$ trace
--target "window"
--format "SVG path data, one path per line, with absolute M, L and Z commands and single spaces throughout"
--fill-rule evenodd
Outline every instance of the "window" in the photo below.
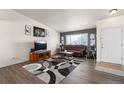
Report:
M 90 34 L 90 46 L 95 46 L 95 34 Z
M 61 36 L 61 42 L 63 46 L 64 44 L 64 36 Z
M 66 35 L 66 45 L 88 45 L 88 33 L 83 33 L 85 34 L 80 34 L 70 35 Z

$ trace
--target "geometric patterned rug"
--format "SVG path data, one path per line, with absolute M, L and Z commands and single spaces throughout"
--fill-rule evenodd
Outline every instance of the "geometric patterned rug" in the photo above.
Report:
M 75 60 L 59 59 L 54 59 L 50 58 L 50 59 L 43 61 L 38 62 L 38 64 L 42 65 L 41 68 L 38 69 L 33 71 L 27 69 L 26 66 L 23 66 L 23 68 L 24 68 L 35 76 L 44 81 L 45 83 L 50 84 L 57 84 L 59 83 L 73 71 L 82 61 L 83 63 L 83 60 Z

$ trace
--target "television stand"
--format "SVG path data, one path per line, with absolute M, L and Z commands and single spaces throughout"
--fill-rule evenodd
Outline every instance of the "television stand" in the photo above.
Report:
M 45 60 L 51 57 L 51 51 L 49 50 L 37 50 L 39 51 L 30 52 L 29 55 L 29 61 L 32 62 L 37 62 L 41 60 Z

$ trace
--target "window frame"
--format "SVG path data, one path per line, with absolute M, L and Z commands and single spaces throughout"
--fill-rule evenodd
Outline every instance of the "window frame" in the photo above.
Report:
M 79 33 L 77 34 L 69 34 L 65 35 L 65 45 L 83 45 L 88 46 L 88 41 L 89 43 L 88 39 L 89 41 L 88 34 L 89 33 Z M 76 35 L 80 35 L 81 38 L 83 38 L 81 37 L 85 34 L 87 35 L 87 40 L 86 44 L 83 44 L 83 43 L 82 39 L 81 39 L 80 44 L 71 44 L 71 36 Z M 67 36 L 70 36 L 70 44 L 67 44 Z

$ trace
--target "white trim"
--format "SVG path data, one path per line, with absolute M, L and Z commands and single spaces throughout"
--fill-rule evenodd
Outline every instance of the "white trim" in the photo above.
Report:
M 116 74 L 114 75 L 124 76 L 124 71 L 117 70 L 113 69 L 100 66 L 96 66 L 95 69 L 95 70 L 102 71 L 107 73 Z

